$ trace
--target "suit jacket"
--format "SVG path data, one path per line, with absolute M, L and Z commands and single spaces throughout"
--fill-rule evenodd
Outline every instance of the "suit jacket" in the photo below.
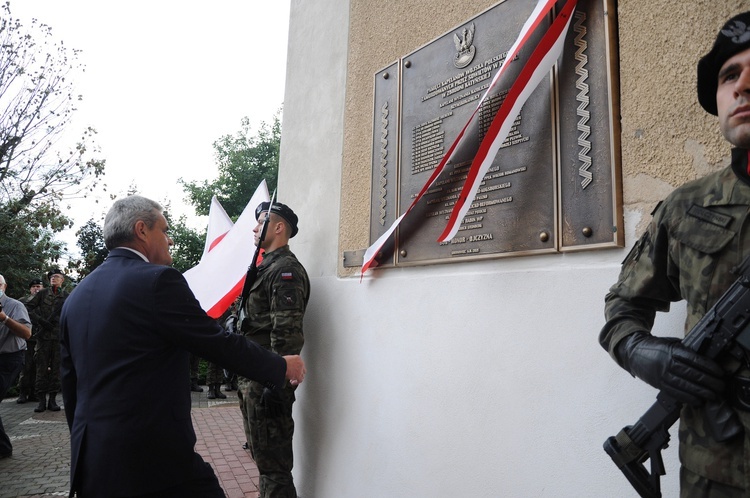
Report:
M 274 388 L 285 383 L 286 362 L 279 356 L 268 352 L 240 335 L 227 333 L 202 310 L 182 275 L 176 269 L 146 262 L 131 250 L 119 248 L 111 251 L 106 261 L 79 284 L 65 302 L 61 317 L 61 360 L 62 390 L 66 415 L 71 434 L 71 491 L 82 491 L 83 496 L 102 498 L 143 494 L 174 486 L 205 473 L 207 465 L 194 450 L 196 439 L 190 413 L 189 353 L 194 354 Z

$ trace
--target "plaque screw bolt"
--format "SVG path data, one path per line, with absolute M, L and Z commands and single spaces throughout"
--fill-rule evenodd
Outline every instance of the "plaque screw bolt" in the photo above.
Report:
M 405 250 L 401 250 L 400 252 L 400 256 L 402 257 L 406 257 L 407 255 L 407 251 Z
M 582 235 L 583 233 L 584 237 L 591 237 L 593 233 L 593 230 L 589 227 L 584 227 L 582 230 Z
M 405 61 L 404 65 L 406 68 L 410 68 L 411 66 L 411 62 L 412 61 L 409 60 Z
M 539 238 L 541 242 L 547 242 L 549 239 L 549 234 L 546 232 L 542 232 L 539 234 Z
M 389 74 L 388 72 L 384 72 L 382 76 L 384 77 L 382 78 L 387 80 L 389 78 Z

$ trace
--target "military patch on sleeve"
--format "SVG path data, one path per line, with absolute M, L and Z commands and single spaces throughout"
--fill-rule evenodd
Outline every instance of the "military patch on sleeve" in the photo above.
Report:
M 733 220 L 733 217 L 725 214 L 715 212 L 709 209 L 693 204 L 688 210 L 687 214 L 702 221 L 724 228 L 727 228 Z
M 294 280 L 294 276 L 293 272 L 289 271 L 283 271 L 285 272 L 281 272 L 281 280 L 284 281 L 292 281 Z
M 281 289 L 277 294 L 277 308 L 280 310 L 292 310 L 298 308 L 298 301 L 296 291 L 294 288 L 290 288 L 286 289 Z

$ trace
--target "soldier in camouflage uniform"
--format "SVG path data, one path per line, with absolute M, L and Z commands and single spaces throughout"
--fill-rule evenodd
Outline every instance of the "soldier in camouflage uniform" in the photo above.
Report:
M 48 409 L 52 411 L 59 411 L 60 407 L 56 404 L 56 396 L 60 389 L 60 364 L 59 321 L 60 315 L 64 301 L 68 296 L 68 292 L 62 289 L 65 274 L 59 269 L 55 268 L 49 271 L 47 275 L 50 286 L 38 292 L 26 305 L 32 321 L 35 326 L 34 333 L 37 340 L 35 351 L 36 372 L 35 391 L 40 403 L 33 411 L 42 412 Z
M 304 342 L 303 327 L 303 318 L 310 292 L 309 280 L 305 270 L 288 247 L 288 239 L 297 234 L 297 216 L 286 205 L 275 202 L 269 211 L 269 202 L 264 202 L 256 210 L 257 226 L 255 230 L 257 244 L 264 220 L 270 215 L 266 236 L 260 247 L 265 250 L 256 281 L 252 285 L 242 315 L 241 330 L 249 339 L 278 354 L 300 354 Z M 260 496 L 264 498 L 272 497 L 297 498 L 291 472 L 293 463 L 292 440 L 294 425 L 292 413 L 296 387 L 287 383 L 283 389 L 269 390 L 259 383 L 240 377 L 238 394 L 242 411 L 247 423 L 246 428 L 249 447 L 260 472 Z
M 38 324 L 35 329 L 32 325 L 32 337 L 26 340 L 27 346 L 24 364 L 20 374 L 18 383 L 19 391 L 18 404 L 22 404 L 28 401 L 38 401 L 35 395 L 36 364 L 34 359 L 36 344 L 36 338 L 34 334 L 39 328 Z M 29 294 L 18 300 L 26 305 L 43 287 L 41 279 L 32 279 L 29 284 Z
M 750 497 L 750 353 L 743 359 L 724 359 L 720 365 L 687 349 L 675 338 L 654 337 L 651 333 L 656 311 L 668 311 L 671 302 L 686 300 L 688 313 L 684 331 L 689 331 L 737 278 L 730 271 L 750 254 L 750 178 L 748 155 L 750 151 L 750 11 L 730 19 L 720 31 L 712 49 L 698 64 L 698 94 L 701 105 L 709 114 L 718 115 L 722 133 L 733 146 L 730 166 L 679 187 L 655 209 L 651 224 L 624 261 L 619 279 L 607 295 L 605 309 L 606 322 L 598 340 L 619 365 L 634 375 L 684 403 L 679 426 L 680 485 L 682 497 Z M 722 431 L 721 420 L 734 412 L 744 427 L 744 433 L 730 437 Z

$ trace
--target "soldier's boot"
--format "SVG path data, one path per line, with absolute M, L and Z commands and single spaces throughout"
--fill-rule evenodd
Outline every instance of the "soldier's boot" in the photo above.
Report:
M 226 399 L 227 397 L 226 395 L 221 392 L 221 384 L 216 382 L 213 386 L 215 397 L 219 399 Z
M 56 400 L 56 392 L 53 392 L 49 393 L 49 398 L 47 406 L 47 409 L 51 411 L 59 411 L 61 410 L 60 406 L 57 405 Z
M 191 379 L 191 385 L 190 390 L 193 392 L 203 392 L 203 388 L 200 387 L 197 382 L 197 379 Z
M 208 390 L 207 399 L 216 399 L 216 396 L 213 383 L 212 385 L 208 385 Z
M 45 394 L 41 392 L 38 396 L 39 398 L 39 402 L 38 407 L 34 408 L 34 412 L 40 413 L 45 411 L 47 407 L 46 402 Z
M 28 397 L 25 393 L 21 392 L 16 402 L 19 404 L 23 404 L 27 402 L 28 401 Z

